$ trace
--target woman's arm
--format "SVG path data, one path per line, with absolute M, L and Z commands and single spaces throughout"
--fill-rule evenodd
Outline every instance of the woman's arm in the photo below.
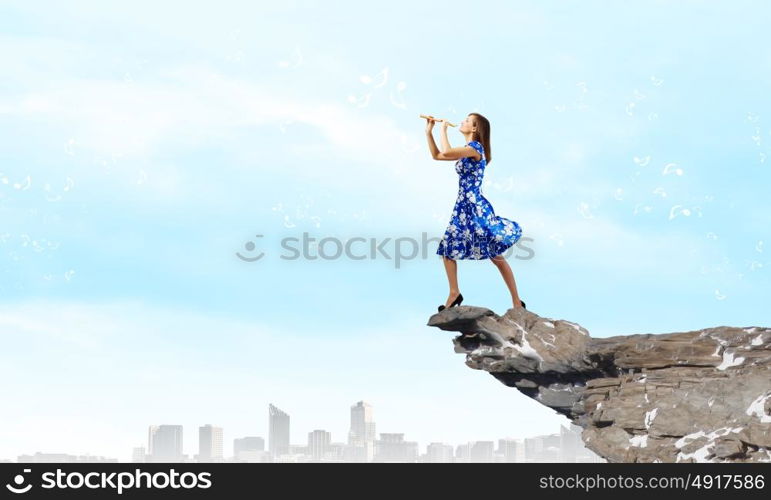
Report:
M 429 149 L 434 160 L 456 160 L 465 157 L 476 157 L 480 155 L 475 149 L 470 146 L 465 146 L 454 148 L 449 147 L 449 143 L 446 145 L 448 146 L 444 152 L 440 151 L 435 143 L 432 131 L 434 123 L 434 120 L 427 119 L 426 133 Z M 446 131 L 445 136 L 442 140 L 446 140 Z
M 433 159 L 437 159 L 437 158 L 441 153 L 438 148 L 436 144 L 431 130 L 427 127 L 426 133 L 429 149 L 431 153 Z
M 445 152 L 449 150 L 451 148 L 447 134 L 448 121 L 447 123 L 446 119 L 442 124 L 441 131 L 441 138 L 443 146 L 443 151 Z

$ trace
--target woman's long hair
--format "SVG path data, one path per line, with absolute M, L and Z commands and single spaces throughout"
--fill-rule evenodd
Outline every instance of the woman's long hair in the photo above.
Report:
M 487 165 L 491 164 L 492 156 L 490 146 L 490 124 L 487 118 L 478 113 L 469 113 L 476 118 L 477 131 L 474 135 L 474 139 L 480 142 L 483 146 Z

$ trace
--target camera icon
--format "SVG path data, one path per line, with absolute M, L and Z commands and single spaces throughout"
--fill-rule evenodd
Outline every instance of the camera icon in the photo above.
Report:
M 17 474 L 13 479 L 13 484 L 6 484 L 7 489 L 13 493 L 18 494 L 26 493 L 32 488 L 32 484 L 28 484 L 25 486 L 23 486 L 25 482 L 26 478 L 23 474 Z M 31 469 L 23 469 L 24 474 L 31 472 Z

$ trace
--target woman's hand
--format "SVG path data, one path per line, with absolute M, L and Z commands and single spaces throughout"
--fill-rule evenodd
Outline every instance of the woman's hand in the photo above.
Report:
M 431 133 L 435 122 L 435 119 L 432 117 L 430 117 L 425 120 L 427 120 L 426 129 L 426 133 Z
M 442 120 L 442 132 L 446 132 L 447 129 L 449 125 L 449 121 L 445 119 L 446 120 Z

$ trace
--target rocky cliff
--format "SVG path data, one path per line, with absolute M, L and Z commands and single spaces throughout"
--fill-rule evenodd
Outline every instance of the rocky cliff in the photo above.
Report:
M 756 327 L 741 328 L 724 326 L 684 332 L 591 338 L 586 329 L 572 322 L 541 317 L 527 310 L 510 308 L 502 317 L 487 308 L 457 305 L 431 316 L 427 325 L 459 333 L 454 339 L 455 351 L 466 355 L 466 364 L 471 368 L 487 371 L 500 381 L 562 414 L 583 428 L 582 437 L 587 447 L 610 462 L 771 462 L 771 329 Z

